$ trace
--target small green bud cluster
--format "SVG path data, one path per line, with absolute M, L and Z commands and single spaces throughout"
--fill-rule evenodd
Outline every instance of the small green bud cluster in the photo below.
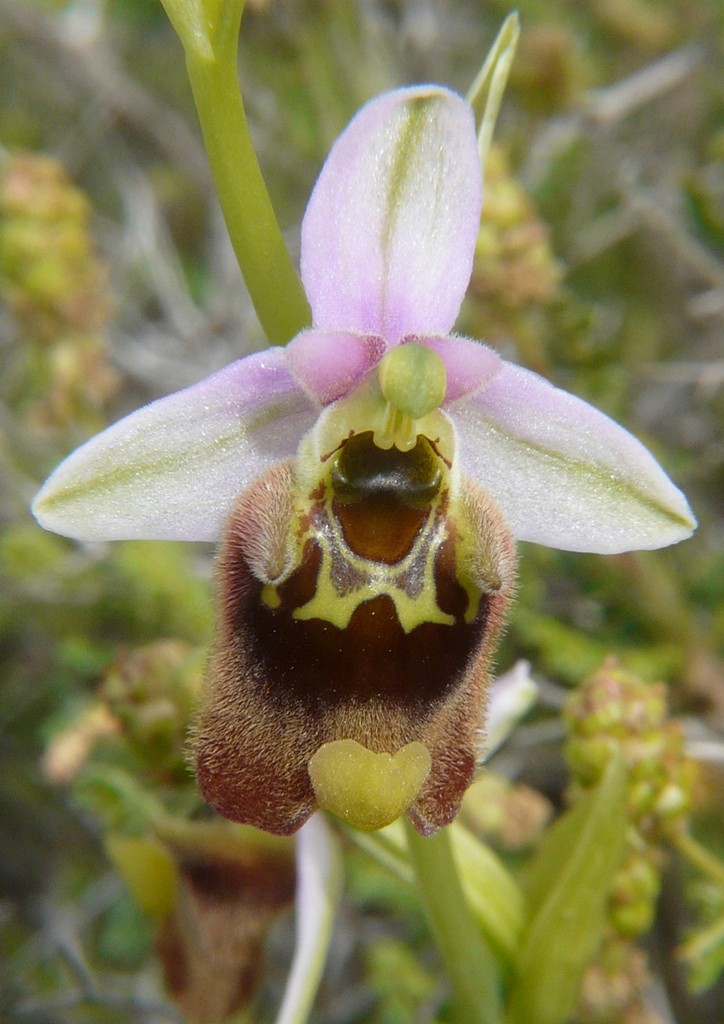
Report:
M 550 244 L 548 227 L 540 218 L 524 188 L 511 172 L 504 150 L 493 144 L 486 159 L 484 212 L 478 235 L 468 301 L 465 311 L 467 317 L 466 330 L 473 335 L 485 337 L 490 343 L 514 341 L 524 364 L 541 372 L 547 371 L 545 310 L 559 297 L 561 269 Z
M 574 801 L 599 781 L 614 750 L 622 751 L 628 772 L 628 838 L 622 862 L 615 876 L 608 899 L 608 926 L 597 958 L 585 975 L 577 1019 L 598 1024 L 635 1018 L 641 1013 L 640 988 L 647 979 L 641 953 L 631 943 L 651 928 L 655 915 L 663 859 L 662 842 L 684 827 L 692 802 L 694 766 L 685 754 L 683 733 L 679 724 L 668 719 L 665 685 L 644 682 L 611 659 L 577 688 L 568 699 L 563 715 L 569 733 L 564 752 L 573 778 L 569 794 Z
M 566 705 L 565 718 L 569 736 L 565 753 L 574 780 L 572 795 L 595 784 L 600 778 L 614 749 L 623 750 L 629 777 L 628 812 L 632 830 L 631 847 L 638 849 L 652 847 L 683 826 L 691 807 L 695 767 L 685 754 L 683 733 L 679 724 L 668 719 L 664 684 L 648 684 L 609 660 L 572 694 Z
M 84 332 L 101 329 L 107 320 L 108 304 L 105 292 L 105 272 L 97 258 L 89 230 L 90 209 L 86 196 L 70 183 L 62 167 L 52 158 L 22 153 L 9 158 L 0 175 L 0 283 L 4 299 L 29 333 L 51 342 L 70 328 Z
M 90 206 L 84 194 L 71 184 L 61 166 L 51 158 L 22 152 L 8 158 L 0 167 L 0 300 L 8 307 L 18 328 L 17 332 L 25 365 L 20 381 L 16 381 L 11 399 L 22 408 L 29 407 L 34 421 L 40 426 L 66 426 L 88 418 L 90 427 L 101 426 L 96 414 L 117 388 L 118 380 L 105 359 L 106 340 L 103 335 L 110 313 L 106 270 L 97 255 L 90 230 Z
M 474 294 L 487 301 L 491 300 L 510 310 L 520 309 L 529 305 L 545 304 L 553 297 L 560 278 L 560 270 L 550 247 L 547 227 L 539 218 L 528 195 L 511 173 L 504 150 L 493 145 L 488 155 L 485 185 L 485 211 L 476 243 L 475 264 L 471 285 Z
M 204 651 L 179 640 L 163 640 L 135 649 L 121 651 L 105 670 L 95 702 L 81 710 L 52 740 L 46 751 L 44 769 L 49 780 L 61 784 L 71 784 L 109 762 L 133 778 L 142 778 L 147 786 L 170 793 L 191 787 L 191 778 L 184 756 L 186 738 L 202 682 L 205 657 Z
M 197 703 L 202 681 L 205 657 L 202 652 L 179 640 L 161 640 L 133 650 L 121 652 L 106 670 L 99 691 L 101 701 L 119 725 L 118 742 L 125 743 L 135 758 L 153 774 L 170 779 L 188 780 L 188 771 L 183 753 L 191 718 Z
M 604 943 L 596 962 L 589 967 L 584 978 L 576 1019 L 587 1024 L 664 1024 L 642 1000 L 641 993 L 650 980 L 645 951 L 630 946 L 628 942 L 609 936 Z

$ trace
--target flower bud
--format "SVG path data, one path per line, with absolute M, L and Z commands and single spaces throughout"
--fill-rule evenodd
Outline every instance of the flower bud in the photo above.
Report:
M 565 751 L 573 779 L 570 792 L 574 800 L 595 782 L 613 748 L 621 751 L 627 768 L 628 788 L 625 810 L 629 824 L 623 861 L 614 877 L 608 897 L 606 938 L 584 981 L 578 1015 L 581 1021 L 606 1023 L 634 1018 L 641 1005 L 640 996 L 645 955 L 631 943 L 650 929 L 655 917 L 663 855 L 660 845 L 663 838 L 682 827 L 691 804 L 693 765 L 685 755 L 682 731 L 678 723 L 668 720 L 664 685 L 644 682 L 611 659 L 570 694 L 563 714 L 569 733 Z M 631 974 L 632 964 L 640 967 Z
M 160 641 L 129 651 L 122 651 L 105 672 L 98 695 L 121 727 L 121 740 L 155 778 L 169 774 L 182 780 L 188 776 L 184 754 L 187 731 L 201 689 L 205 656 L 203 652 L 181 641 Z

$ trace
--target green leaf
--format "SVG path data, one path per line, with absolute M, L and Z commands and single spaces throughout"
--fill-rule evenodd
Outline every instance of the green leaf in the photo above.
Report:
M 496 954 L 506 968 L 510 966 L 519 948 L 526 916 L 524 895 L 515 879 L 503 862 L 489 847 L 461 825 L 454 823 L 449 827 L 453 849 L 459 867 L 463 891 L 474 915 Z
M 464 895 L 473 915 L 495 954 L 505 969 L 510 967 L 519 948 L 526 917 L 525 898 L 517 882 L 498 855 L 463 826 L 455 822 L 448 829 Z M 345 831 L 350 839 L 407 884 L 415 886 L 414 875 L 410 867 L 403 823 L 400 819 L 391 825 L 374 833 L 365 833 L 352 829 Z
M 564 1024 L 574 1007 L 584 970 L 596 952 L 604 926 L 608 894 L 622 855 L 626 831 L 625 803 L 627 778 L 623 758 L 617 754 L 610 762 L 598 786 L 549 830 L 532 870 L 529 895 L 532 915 L 516 964 L 517 979 L 511 993 L 508 1024 Z

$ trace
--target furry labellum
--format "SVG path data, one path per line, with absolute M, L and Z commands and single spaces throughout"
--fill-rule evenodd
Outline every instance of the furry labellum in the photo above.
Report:
M 247 489 L 231 512 L 217 563 L 220 612 L 206 695 L 195 730 L 196 770 L 204 797 L 226 817 L 284 835 L 298 829 L 319 804 L 357 827 L 375 830 L 405 812 L 425 835 L 452 821 L 472 777 L 480 747 L 490 659 L 502 626 L 515 572 L 515 544 L 498 509 L 480 487 L 454 470 L 454 435 L 444 414 L 435 411 L 419 423 L 425 429 L 386 447 L 383 430 L 354 430 L 360 401 L 344 401 L 301 446 L 297 460 L 277 463 Z M 378 421 L 386 419 L 381 402 Z

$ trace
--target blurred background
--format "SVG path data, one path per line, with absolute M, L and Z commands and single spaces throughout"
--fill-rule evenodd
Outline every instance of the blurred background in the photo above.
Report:
M 104 848 L 104 835 L 127 825 L 149 792 L 177 811 L 193 813 L 197 796 L 183 759 L 183 738 L 200 684 L 213 619 L 211 546 L 131 542 L 85 546 L 43 533 L 27 509 L 43 477 L 74 447 L 119 416 L 265 345 L 216 206 L 178 42 L 156 0 L 0 0 L 0 1022 L 183 1021 L 164 996 L 153 954 L 154 924 L 132 898 Z M 671 550 L 608 557 L 577 555 L 524 545 L 518 598 L 498 661 L 501 670 L 526 657 L 541 685 L 541 704 L 491 766 L 501 782 L 498 823 L 480 826 L 512 865 L 563 801 L 566 781 L 560 708 L 568 692 L 611 656 L 643 682 L 667 682 L 669 706 L 700 766 L 694 793 L 694 828 L 713 854 L 724 855 L 724 293 L 724 8 L 718 0 L 520 0 L 523 31 L 491 157 L 473 282 L 457 327 L 604 409 L 645 441 L 689 498 L 701 525 L 693 539 Z M 252 130 L 277 213 L 295 254 L 305 203 L 329 146 L 361 103 L 386 88 L 429 79 L 466 93 L 509 7 L 498 0 L 247 0 L 240 46 L 240 77 Z M 350 850 L 347 898 L 315 1021 L 397 1024 L 438 1020 L 439 982 L 415 897 Z M 663 891 L 654 928 L 644 940 L 656 997 L 647 1021 L 707 1024 L 724 1017 L 722 941 L 685 963 L 678 954 L 690 931 L 724 915 L 724 888 L 705 884 L 675 855 L 663 853 Z M 292 945 L 291 914 L 284 912 L 268 934 L 264 981 L 250 1020 L 271 1020 Z M 635 1020 L 619 1010 L 581 1011 L 578 1020 Z

